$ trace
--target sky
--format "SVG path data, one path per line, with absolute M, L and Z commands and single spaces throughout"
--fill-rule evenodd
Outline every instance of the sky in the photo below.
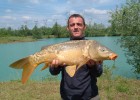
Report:
M 82 15 L 85 18 L 86 24 L 91 24 L 96 23 L 100 24 L 101 23 L 105 25 L 105 26 L 109 26 L 111 24 L 107 22 L 110 18 L 110 14 L 109 13 L 110 11 L 114 11 L 116 8 L 117 7 L 121 7 L 124 3 L 125 5 L 125 0 L 1 0 L 0 3 L 0 28 L 5 28 L 10 27 L 14 29 L 17 29 L 21 27 L 21 25 L 26 25 L 30 28 L 31 28 L 35 25 L 39 26 L 37 27 L 45 26 L 49 27 L 53 26 L 55 22 L 56 22 L 62 26 L 65 26 L 68 18 L 71 14 L 77 13 Z

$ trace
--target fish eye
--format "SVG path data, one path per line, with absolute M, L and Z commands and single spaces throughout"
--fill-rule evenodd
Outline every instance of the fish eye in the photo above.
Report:
M 97 49 L 101 52 L 107 52 L 107 51 L 106 47 L 100 47 Z
M 103 52 L 105 52 L 107 50 L 104 48 L 99 49 Z

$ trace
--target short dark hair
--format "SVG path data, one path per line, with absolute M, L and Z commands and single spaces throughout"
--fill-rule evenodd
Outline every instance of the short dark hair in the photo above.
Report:
M 85 19 L 79 14 L 72 14 L 71 16 L 70 14 L 70 18 L 69 16 L 67 23 L 67 27 L 69 24 L 69 19 L 73 17 L 78 17 L 82 18 L 84 26 L 87 25 L 85 23 Z

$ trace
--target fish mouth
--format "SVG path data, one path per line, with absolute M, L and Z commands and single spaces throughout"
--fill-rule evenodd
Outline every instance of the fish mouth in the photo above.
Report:
M 110 60 L 114 60 L 119 56 L 117 54 L 113 54 L 109 56 Z

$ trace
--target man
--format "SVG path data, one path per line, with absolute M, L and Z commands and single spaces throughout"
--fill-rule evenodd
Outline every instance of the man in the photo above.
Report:
M 78 69 L 73 77 L 70 77 L 67 73 L 64 66 L 66 66 L 65 64 L 63 65 L 59 65 L 59 61 L 55 59 L 54 59 L 50 67 L 50 73 L 53 75 L 58 75 L 60 72 L 61 70 L 62 74 L 62 78 L 60 88 L 60 92 L 62 100 L 99 100 L 98 92 L 98 88 L 96 84 L 97 80 L 97 76 L 98 78 L 102 73 L 102 62 L 96 62 L 92 60 L 90 60 L 84 65 Z M 70 16 L 67 23 L 67 29 L 70 33 L 70 40 L 83 40 L 85 39 L 84 34 L 84 32 L 86 28 L 85 20 L 84 19 L 81 15 L 77 14 L 74 14 Z

